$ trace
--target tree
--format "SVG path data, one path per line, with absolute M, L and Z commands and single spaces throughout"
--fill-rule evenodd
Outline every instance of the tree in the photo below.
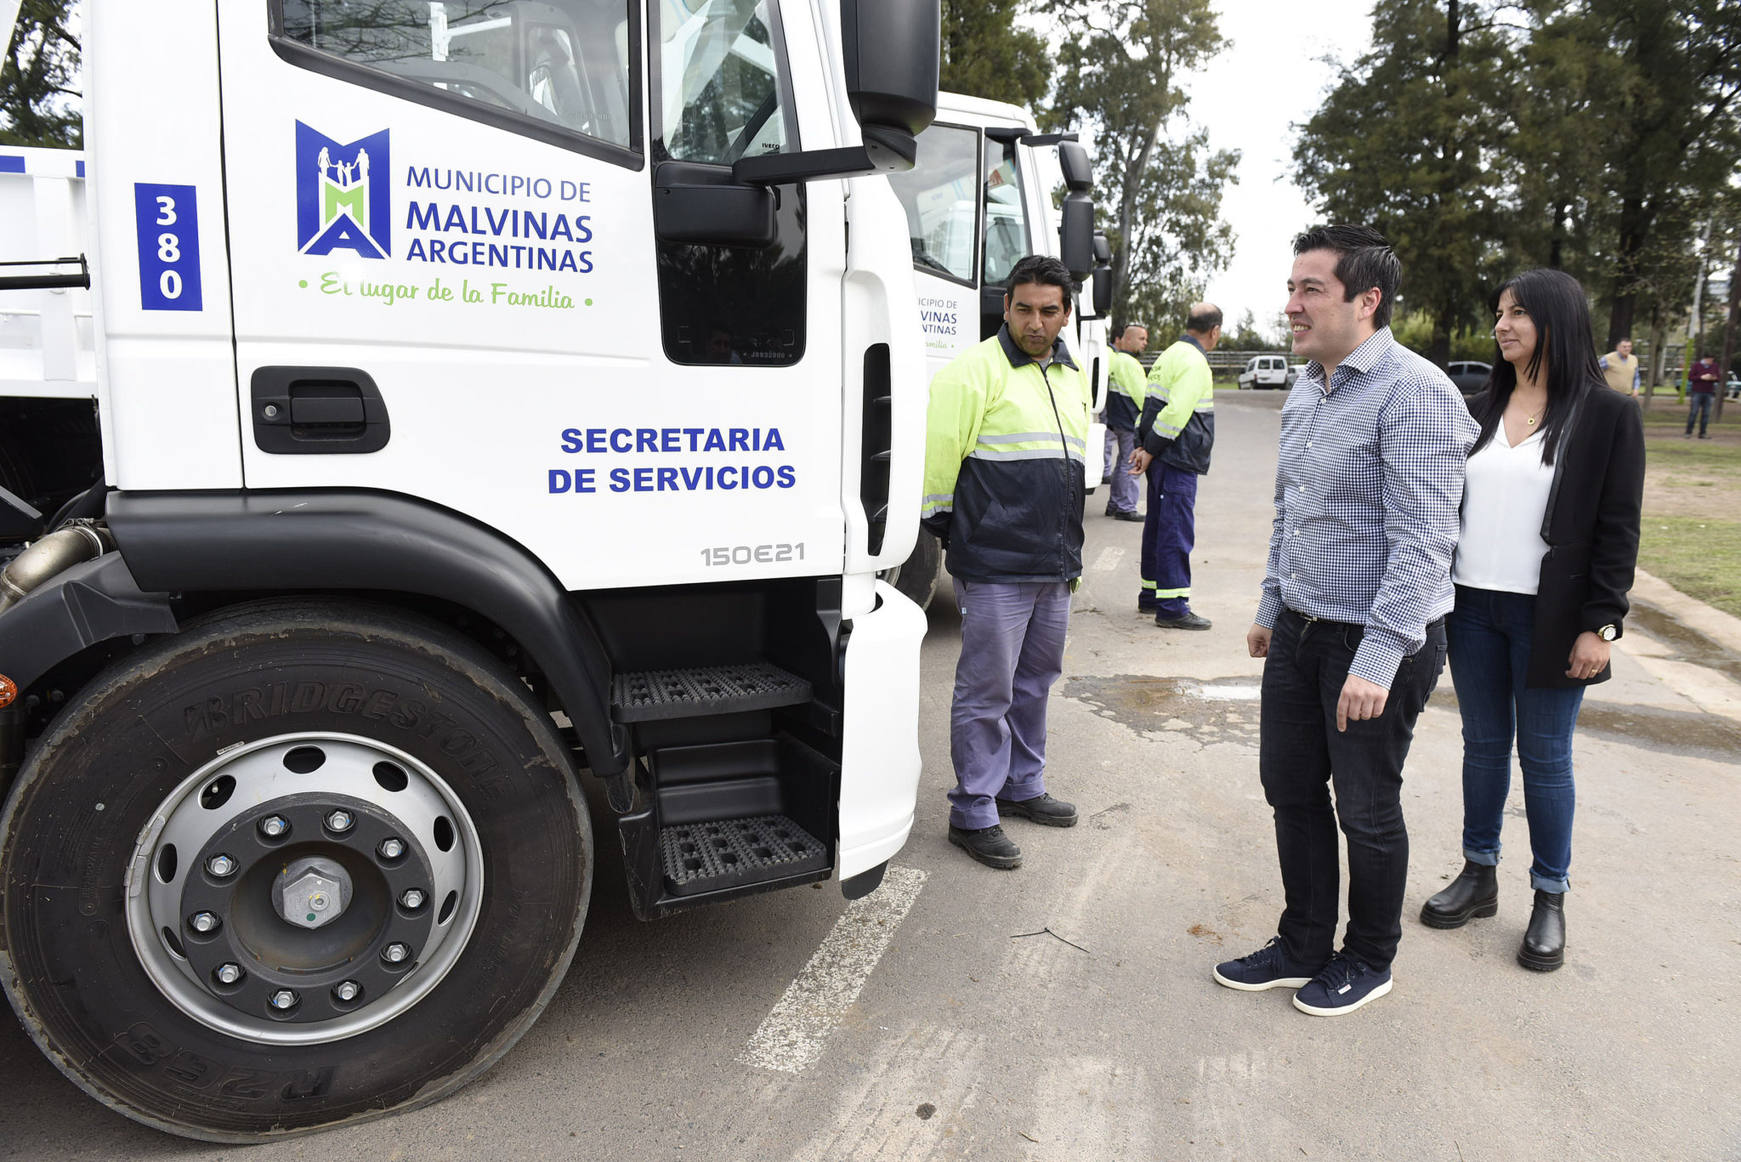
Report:
M 1212 149 L 1206 131 L 1190 127 L 1181 77 L 1227 47 L 1209 0 L 1052 0 L 1043 6 L 1073 31 L 1060 56 L 1061 66 L 1049 116 L 1058 128 L 1082 123 L 1092 130 L 1096 173 L 1096 198 L 1113 251 L 1114 311 L 1121 316 L 1155 320 L 1183 319 L 1185 305 L 1200 294 L 1209 274 L 1227 264 L 1234 241 L 1233 231 L 1219 216 L 1223 189 L 1234 180 L 1239 153 Z
M 1493 167 L 1509 128 L 1499 97 L 1514 66 L 1510 37 L 1482 7 L 1459 0 L 1393 0 L 1374 8 L 1373 48 L 1345 71 L 1319 111 L 1303 125 L 1295 150 L 1300 183 L 1330 220 L 1372 225 L 1390 240 L 1404 264 L 1403 298 L 1432 322 L 1428 356 L 1442 365 L 1448 360 L 1453 333 L 1481 326 L 1485 318 L 1484 288 L 1493 285 L 1506 260 L 1495 243 L 1501 235 L 1503 178 Z
M 944 0 L 942 6 L 941 87 L 948 91 L 1030 107 L 1042 100 L 1046 93 L 1051 64 L 1043 38 L 1015 23 L 1027 0 Z
M 7 55 L 0 63 L 0 144 L 16 146 L 45 146 L 79 148 L 82 144 L 82 120 L 76 106 L 81 44 L 69 29 L 68 16 L 76 0 L 23 0 Z
M 1589 52 L 1609 54 L 1621 64 L 1616 84 L 1609 87 L 1605 123 L 1610 134 L 1604 183 L 1611 196 L 1614 243 L 1605 289 L 1609 305 L 1608 344 L 1630 333 L 1641 295 L 1648 295 L 1664 263 L 1683 264 L 1692 239 L 1733 175 L 1741 145 L 1741 13 L 1731 0 L 1586 0 L 1577 13 Z

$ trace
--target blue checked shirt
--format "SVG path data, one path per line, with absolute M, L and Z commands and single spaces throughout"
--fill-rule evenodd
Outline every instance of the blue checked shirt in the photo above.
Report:
M 1398 344 L 1384 327 L 1343 359 L 1327 389 L 1321 364 L 1310 361 L 1287 398 L 1282 413 L 1273 528 L 1257 623 L 1272 629 L 1283 605 L 1305 615 L 1365 626 L 1349 671 L 1388 689 L 1402 659 L 1424 646 L 1426 624 L 1450 611 L 1453 601 L 1450 565 L 1458 534 L 1466 461 L 1479 429 L 1445 372 Z

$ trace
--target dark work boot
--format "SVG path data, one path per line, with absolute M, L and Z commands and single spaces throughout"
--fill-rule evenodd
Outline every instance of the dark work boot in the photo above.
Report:
M 1540 972 L 1547 972 L 1559 969 L 1564 963 L 1565 926 L 1563 906 L 1564 894 L 1537 890 L 1530 921 L 1517 956 L 1518 962 L 1525 968 Z
M 1000 825 L 977 829 L 964 829 L 950 825 L 948 838 L 951 843 L 962 848 L 975 860 L 987 866 L 1003 870 L 1015 869 L 1021 865 L 1022 855 L 1019 847 L 1005 835 Z
M 1466 861 L 1463 870 L 1445 889 L 1431 897 L 1423 906 L 1420 915 L 1421 922 L 1429 927 L 1448 929 L 1461 927 L 1472 918 L 1496 916 L 1498 891 L 1495 866 Z

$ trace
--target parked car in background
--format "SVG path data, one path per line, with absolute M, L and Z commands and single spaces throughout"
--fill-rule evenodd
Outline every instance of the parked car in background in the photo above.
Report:
M 1286 357 L 1282 355 L 1259 355 L 1250 359 L 1237 379 L 1239 389 L 1286 388 L 1292 385 L 1296 374 L 1295 370 L 1289 366 Z
M 1491 364 L 1479 361 L 1452 361 L 1447 366 L 1447 373 L 1458 390 L 1468 396 L 1483 389 L 1492 370 Z
M 1741 378 L 1731 374 L 1725 385 L 1725 393 L 1727 398 L 1734 399 L 1741 398 Z

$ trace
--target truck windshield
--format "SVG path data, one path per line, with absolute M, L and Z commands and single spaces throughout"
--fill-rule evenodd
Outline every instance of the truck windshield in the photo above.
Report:
M 660 81 L 665 149 L 671 159 L 728 165 L 742 158 L 786 150 L 790 136 L 771 24 L 774 18 L 771 0 L 665 0 L 660 26 Z
M 630 62 L 627 0 L 444 0 L 373 0 L 281 0 L 282 36 L 328 55 L 374 68 L 488 106 L 547 122 L 623 148 L 631 145 Z

